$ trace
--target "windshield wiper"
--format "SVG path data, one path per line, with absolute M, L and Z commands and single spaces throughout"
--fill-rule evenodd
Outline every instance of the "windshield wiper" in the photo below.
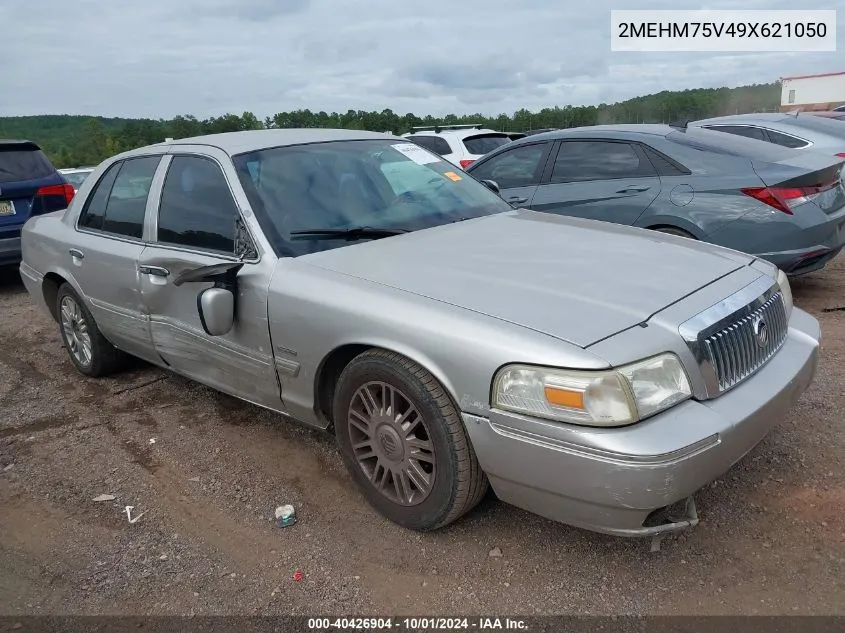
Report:
M 339 238 L 354 240 L 359 239 L 389 237 L 409 232 L 409 229 L 389 229 L 363 226 L 344 229 L 338 229 L 320 228 L 292 231 L 290 236 L 295 236 L 332 239 Z

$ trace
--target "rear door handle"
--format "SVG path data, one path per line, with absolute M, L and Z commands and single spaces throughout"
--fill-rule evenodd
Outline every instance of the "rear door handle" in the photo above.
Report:
M 645 192 L 651 188 L 647 186 L 633 186 L 633 185 L 617 191 L 617 193 L 624 193 Z
M 69 251 L 70 255 L 75 258 L 79 259 L 83 259 L 85 254 L 81 251 L 75 248 L 70 248 Z
M 526 197 L 521 197 L 515 196 L 507 199 L 509 203 L 521 204 L 526 202 L 528 198 Z
M 162 267 L 154 266 L 148 266 L 144 265 L 138 267 L 139 273 L 159 277 L 167 277 L 170 273 L 168 269 Z

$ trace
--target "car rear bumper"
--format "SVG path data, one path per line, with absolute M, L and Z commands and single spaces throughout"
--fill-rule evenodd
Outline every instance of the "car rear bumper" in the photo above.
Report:
M 791 276 L 801 275 L 820 270 L 830 261 L 840 253 L 843 247 L 839 245 L 830 246 L 821 245 L 792 251 L 756 254 L 757 256 L 774 264 Z
M 0 239 L 0 265 L 18 264 L 21 260 L 21 238 L 18 237 Z
M 504 501 L 550 519 L 595 531 L 622 536 L 646 536 L 683 529 L 698 522 L 690 495 L 723 474 L 761 441 L 780 417 L 809 386 L 816 370 L 821 333 L 816 319 L 796 308 L 791 319 L 788 337 L 782 349 L 758 373 L 721 397 L 708 401 L 688 401 L 650 419 L 627 427 L 602 430 L 600 447 L 593 440 L 589 446 L 559 440 L 546 431 L 553 424 L 493 409 L 488 419 L 467 414 L 463 417 L 480 462 L 498 496 Z M 666 447 L 679 424 L 695 430 L 697 441 Z M 659 511 L 677 504 L 683 506 L 681 518 L 661 516 Z M 628 447 L 643 447 L 662 446 L 658 454 L 624 452 Z

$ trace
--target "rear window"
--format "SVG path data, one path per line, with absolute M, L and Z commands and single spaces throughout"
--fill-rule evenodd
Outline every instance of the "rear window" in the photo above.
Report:
M 808 146 L 808 142 L 796 137 L 778 132 L 767 128 L 766 132 L 770 141 L 779 145 L 790 148 L 802 148 Z
M 29 143 L 0 143 L 0 183 L 16 182 L 39 179 L 55 174 L 55 169 L 46 156 L 36 145 Z
M 510 137 L 504 134 L 483 134 L 464 138 L 463 142 L 467 150 L 472 154 L 481 155 L 486 154 L 512 141 Z
M 432 152 L 441 156 L 447 155 L 453 153 L 448 143 L 444 138 L 440 137 L 425 135 L 418 135 L 408 137 L 406 138 Z
M 794 155 L 793 151 L 771 143 L 720 132 L 690 127 L 685 130 L 678 130 L 671 132 L 666 136 L 667 140 L 682 146 L 714 153 L 772 162 L 778 161 Z

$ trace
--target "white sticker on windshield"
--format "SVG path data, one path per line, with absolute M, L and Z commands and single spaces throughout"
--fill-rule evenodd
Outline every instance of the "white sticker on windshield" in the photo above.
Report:
M 418 164 L 423 165 L 440 161 L 441 158 L 412 143 L 402 143 L 400 144 L 394 144 L 392 147 L 413 161 Z

